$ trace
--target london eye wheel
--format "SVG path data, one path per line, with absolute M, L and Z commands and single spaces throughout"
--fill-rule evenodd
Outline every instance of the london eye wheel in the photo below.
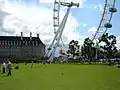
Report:
M 103 35 L 106 33 L 109 28 L 112 28 L 111 20 L 114 13 L 117 12 L 117 8 L 116 10 L 115 5 L 116 0 L 104 0 L 104 6 L 101 19 L 97 29 L 94 35 L 93 36 L 92 41 L 95 41 L 96 43 L 96 49 L 97 47 L 96 52 L 96 57 L 97 59 L 97 55 L 98 43 L 99 45 L 98 38 L 99 40 L 102 36 Z
M 101 19 L 97 29 L 94 35 L 93 36 L 92 41 L 95 40 L 99 39 L 102 35 L 106 33 L 109 28 L 112 28 L 111 20 L 114 13 L 118 11 L 117 10 L 115 7 L 115 1 L 117 0 L 104 0 L 104 6 Z

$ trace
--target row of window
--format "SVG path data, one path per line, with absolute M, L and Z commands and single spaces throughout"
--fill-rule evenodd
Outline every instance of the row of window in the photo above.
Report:
M 21 45 L 38 45 L 41 44 L 37 41 L 31 41 L 33 42 L 27 41 L 12 41 L 2 40 L 1 42 L 0 40 L 0 45 L 18 45 L 16 46 Z

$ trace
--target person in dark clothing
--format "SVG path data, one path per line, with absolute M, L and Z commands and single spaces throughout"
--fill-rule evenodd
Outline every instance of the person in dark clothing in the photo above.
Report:
M 8 72 L 7 76 L 10 76 L 8 75 L 12 76 L 11 72 L 12 68 L 12 65 L 10 61 L 9 60 L 8 67 Z
M 15 68 L 15 69 L 19 69 L 18 63 Z

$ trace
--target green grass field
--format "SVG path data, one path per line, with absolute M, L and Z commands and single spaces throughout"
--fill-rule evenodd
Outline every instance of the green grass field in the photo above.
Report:
M 19 70 L 15 70 L 15 68 L 12 72 L 12 76 L 7 77 L 5 76 L 0 75 L 0 90 L 120 90 L 120 69 L 115 67 L 116 66 L 95 65 L 85 65 L 61 64 L 49 64 L 45 66 L 41 64 L 35 64 L 34 68 L 30 68 L 30 65 L 26 66 L 23 64 L 19 64 L 20 68 Z M 63 75 L 61 74 L 62 72 L 63 74 Z

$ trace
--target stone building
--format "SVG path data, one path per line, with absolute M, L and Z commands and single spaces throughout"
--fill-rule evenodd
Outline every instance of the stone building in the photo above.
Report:
M 39 35 L 38 33 L 36 37 L 32 37 L 32 33 L 30 33 L 30 37 L 23 37 L 23 33 L 21 31 L 21 36 L 0 36 L 0 58 L 1 62 L 3 60 L 11 59 L 14 60 L 18 59 L 16 60 L 23 60 L 21 61 L 30 60 L 37 60 L 41 57 L 44 56 L 45 52 L 45 46 L 42 42 L 39 37 Z

